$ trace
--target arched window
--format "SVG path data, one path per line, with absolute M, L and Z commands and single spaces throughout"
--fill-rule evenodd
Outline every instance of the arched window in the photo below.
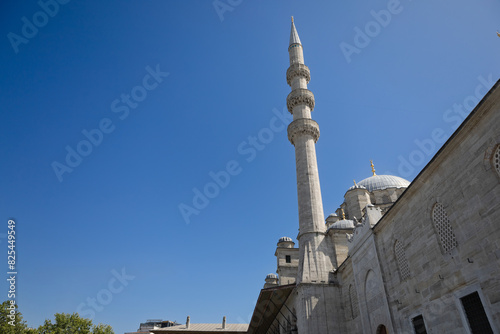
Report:
M 359 310 L 358 299 L 356 290 L 355 286 L 351 285 L 349 287 L 349 296 L 350 300 L 351 312 L 352 319 L 355 319 L 359 314 Z
M 405 250 L 403 245 L 400 241 L 396 240 L 394 248 L 394 250 L 398 266 L 402 282 L 410 277 L 410 271 L 408 262 L 406 257 Z
M 432 219 L 434 223 L 437 232 L 439 236 L 440 242 L 444 252 L 448 253 L 457 246 L 456 238 L 452 228 L 447 214 L 442 204 L 438 202 L 434 206 L 432 212 Z
M 497 146 L 492 156 L 492 165 L 493 167 L 496 171 L 499 176 L 500 176 L 500 145 L 497 145 Z
M 381 324 L 382 325 L 379 325 L 377 329 L 376 334 L 387 334 L 387 330 L 385 326 Z

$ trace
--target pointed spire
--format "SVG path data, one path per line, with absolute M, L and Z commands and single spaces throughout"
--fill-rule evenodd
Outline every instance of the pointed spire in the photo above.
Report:
M 290 44 L 288 45 L 297 44 L 301 44 L 299 36 L 295 27 L 293 16 L 292 17 L 292 21 L 290 39 Z

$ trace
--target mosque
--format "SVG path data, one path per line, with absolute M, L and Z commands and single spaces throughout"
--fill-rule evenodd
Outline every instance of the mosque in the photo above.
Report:
M 397 176 L 377 175 L 372 163 L 372 175 L 346 190 L 342 205 L 325 219 L 320 188 L 315 146 L 320 134 L 319 126 L 311 117 L 315 102 L 313 93 L 306 88 L 311 74 L 304 61 L 302 44 L 292 19 L 289 48 L 290 64 L 285 77 L 292 90 L 287 99 L 287 108 L 294 118 L 288 127 L 288 139 L 295 148 L 299 221 L 298 248 L 290 237 L 283 237 L 278 240 L 276 251 L 277 272 L 267 275 L 249 324 L 209 324 L 185 324 L 164 328 L 154 327 L 152 333 L 253 333 L 270 334 L 297 333 L 301 334 L 346 333 L 500 333 L 500 80 L 495 84 L 455 132 L 411 183 Z

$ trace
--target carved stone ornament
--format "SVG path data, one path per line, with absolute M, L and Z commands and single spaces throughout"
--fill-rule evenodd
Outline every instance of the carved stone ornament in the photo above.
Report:
M 290 142 L 294 145 L 294 141 L 298 136 L 305 135 L 309 135 L 313 137 L 315 144 L 320 136 L 319 126 L 315 120 L 303 118 L 302 119 L 298 119 L 292 122 L 288 127 L 288 138 Z
M 308 105 L 311 111 L 314 109 L 315 101 L 313 93 L 307 89 L 294 89 L 287 97 L 287 107 L 289 112 L 293 114 L 293 107 L 302 104 Z
M 288 69 L 286 73 L 286 78 L 287 82 L 291 87 L 291 83 L 294 77 L 298 76 L 302 76 L 305 77 L 307 83 L 309 83 L 311 77 L 310 76 L 310 71 L 308 67 L 306 65 L 302 64 L 292 64 Z

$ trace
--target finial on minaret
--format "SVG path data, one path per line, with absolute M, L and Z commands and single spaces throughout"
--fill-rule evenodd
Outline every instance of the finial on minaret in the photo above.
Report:
M 370 160 L 372 172 L 374 177 L 376 175 L 374 166 L 373 161 L 374 160 Z
M 292 15 L 291 24 L 291 28 L 290 41 L 289 45 L 297 44 L 301 44 L 301 42 L 298 34 L 294 24 L 294 19 Z
M 345 220 L 345 213 L 343 208 L 341 208 L 342 215 L 342 219 Z
M 356 179 L 353 179 L 355 187 L 356 185 L 357 187 L 357 184 L 355 180 Z

